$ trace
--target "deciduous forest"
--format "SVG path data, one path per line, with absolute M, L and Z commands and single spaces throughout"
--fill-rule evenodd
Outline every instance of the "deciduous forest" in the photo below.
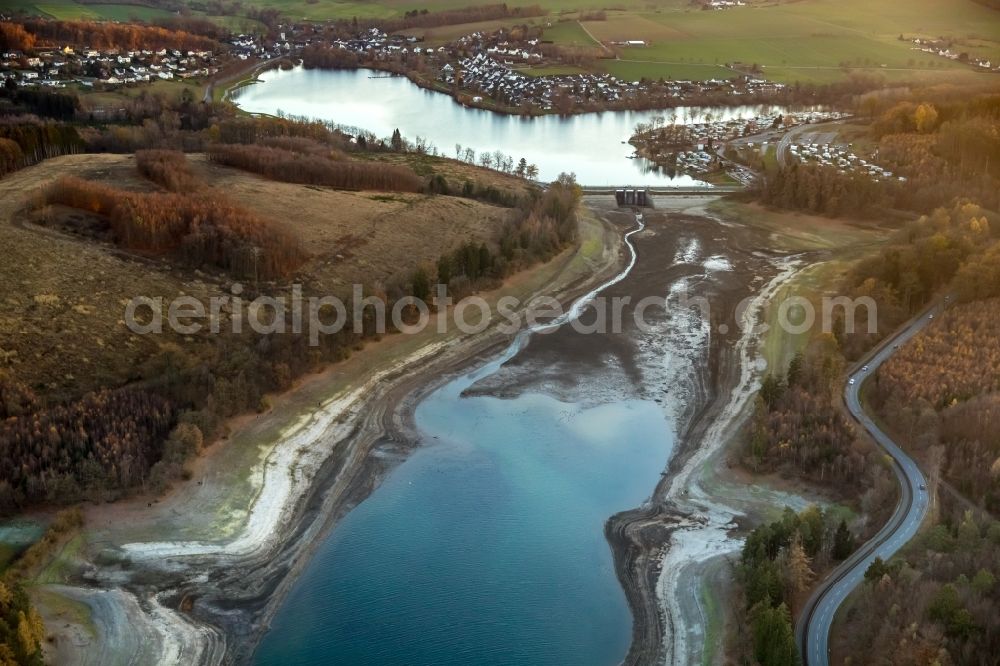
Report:
M 871 380 L 865 395 L 892 435 L 920 461 L 939 506 L 932 525 L 888 564 L 878 560 L 835 635 L 853 637 L 834 648 L 854 663 L 990 663 L 1000 643 L 995 620 L 1000 602 L 996 581 L 1000 528 L 995 519 L 1000 505 L 1000 394 L 997 390 L 998 362 L 998 248 L 995 212 L 961 198 L 903 226 L 878 253 L 856 265 L 848 274 L 845 289 L 853 297 L 871 296 L 878 305 L 878 332 L 847 332 L 840 324 L 835 338 L 848 358 L 855 358 L 933 301 L 947 301 L 951 306 L 915 338 L 898 350 Z M 940 173 L 958 180 L 965 169 L 961 162 L 993 153 L 989 139 L 964 159 L 944 145 L 951 133 L 975 135 L 986 127 L 975 119 L 995 102 L 955 102 L 965 113 L 956 118 L 954 108 L 943 113 L 907 104 L 893 106 L 875 125 L 888 137 L 911 137 L 900 143 L 938 157 Z M 789 469 L 797 459 L 807 461 L 797 474 L 825 482 L 828 466 L 803 454 L 794 431 L 783 421 L 790 418 L 822 423 L 823 407 L 812 398 L 822 389 L 810 386 L 807 398 L 785 415 L 780 409 L 795 382 L 769 379 L 764 385 L 749 449 L 763 451 L 760 460 L 777 455 Z M 861 508 L 876 526 L 885 518 L 878 511 L 894 504 L 887 494 L 873 504 L 879 486 L 895 486 L 887 477 L 864 492 Z M 838 431 L 827 422 L 818 437 L 805 438 L 807 452 Z M 876 456 L 855 472 L 863 480 L 881 466 Z M 918 137 L 923 126 L 940 129 L 932 136 Z M 973 168 L 994 178 L 984 160 Z M 934 187 L 934 201 L 939 201 L 948 187 Z M 762 421 L 765 404 L 771 421 Z
M 219 48 L 219 42 L 202 36 L 155 26 L 109 22 L 37 20 L 29 19 L 20 24 L 5 22 L 0 30 L 0 47 L 12 50 L 23 50 L 36 46 L 51 45 L 61 47 L 67 44 L 78 44 L 101 50 L 120 48 L 129 50 L 170 48 L 175 49 L 212 51 Z
M 766 172 L 756 183 L 756 196 L 767 205 L 835 216 L 876 217 L 885 215 L 889 209 L 921 212 L 940 207 L 950 207 L 956 198 L 967 198 L 993 210 L 1000 208 L 1000 98 L 997 94 L 956 95 L 954 90 L 944 87 L 920 91 L 878 92 L 860 96 L 856 104 L 858 113 L 873 120 L 870 131 L 871 137 L 877 144 L 879 161 L 889 167 L 895 176 L 878 181 L 839 171 L 834 167 L 794 164 Z
M 287 275 L 305 259 L 304 251 L 289 233 L 229 200 L 219 193 L 134 193 L 71 177 L 64 177 L 49 187 L 43 195 L 45 204 L 59 204 L 88 211 L 107 218 L 117 243 L 128 249 L 155 254 L 170 254 L 193 266 L 211 265 L 226 270 L 238 277 L 268 279 Z

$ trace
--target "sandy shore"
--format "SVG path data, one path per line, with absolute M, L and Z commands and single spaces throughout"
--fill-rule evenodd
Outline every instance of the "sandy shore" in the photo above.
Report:
M 144 500 L 87 508 L 86 546 L 67 563 L 72 570 L 64 584 L 47 586 L 41 609 L 57 640 L 49 651 L 63 663 L 222 663 L 246 661 L 298 572 L 337 520 L 369 494 L 416 443 L 412 435 L 412 407 L 430 390 L 480 356 L 490 354 L 510 339 L 493 328 L 475 336 L 426 334 L 389 337 L 320 374 L 306 379 L 290 392 L 275 398 L 269 414 L 238 419 L 228 441 L 215 445 L 198 464 L 195 476 L 155 504 Z M 495 292 L 482 295 L 492 302 L 504 295 L 515 295 L 523 301 L 542 293 L 568 302 L 614 272 L 622 261 L 621 230 L 589 213 L 581 218 L 579 244 L 547 264 L 516 276 Z M 86 619 L 66 612 L 63 601 L 87 608 Z

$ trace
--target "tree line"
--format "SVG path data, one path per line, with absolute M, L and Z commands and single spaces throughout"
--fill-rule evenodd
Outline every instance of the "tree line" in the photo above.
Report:
M 995 227 L 989 220 L 990 213 L 978 205 L 967 201 L 959 201 L 949 208 L 941 208 L 908 223 L 892 235 L 878 253 L 856 263 L 847 275 L 843 290 L 851 297 L 870 297 L 877 303 L 878 329 L 872 334 L 862 326 L 853 333 L 844 332 L 842 317 L 835 322 L 835 331 L 847 358 L 859 358 L 864 351 L 919 310 L 944 288 L 952 289 L 964 299 L 992 295 L 992 288 L 1000 289 L 1000 279 L 990 260 L 998 255 Z
M 40 666 L 45 663 L 42 650 L 42 642 L 46 636 L 43 622 L 23 587 L 18 581 L 5 577 L 0 583 L 0 663 L 25 666 Z
M 36 36 L 25 29 L 24 25 L 11 21 L 2 21 L 0 24 L 0 50 L 11 52 L 18 51 L 25 52 L 33 49 L 36 42 Z
M 362 66 L 362 61 L 359 55 L 351 50 L 319 44 L 311 44 L 302 49 L 301 56 L 303 66 L 307 69 L 355 69 Z
M 779 167 L 774 171 L 765 173 L 755 181 L 752 191 L 762 203 L 776 207 L 804 211 L 833 217 L 846 216 L 873 217 L 893 202 L 892 192 L 899 187 L 893 183 L 878 183 L 865 174 L 849 172 L 843 174 L 834 167 L 794 162 L 787 167 Z
M 78 107 L 78 100 L 75 95 L 47 90 L 19 87 L 10 79 L 0 91 L 0 115 L 18 115 L 33 114 L 42 117 L 65 121 L 74 120 Z
M 994 298 L 960 305 L 943 313 L 935 323 L 901 348 L 879 369 L 870 392 L 871 404 L 884 416 L 895 437 L 921 458 L 932 479 L 944 479 L 973 503 L 993 513 L 1000 513 L 1000 441 L 996 434 L 1000 429 L 1000 362 L 1000 321 L 997 316 L 1000 299 Z
M 189 33 L 156 26 L 127 23 L 84 21 L 68 21 L 33 18 L 19 21 L 25 34 L 32 36 L 26 41 L 20 31 L 10 30 L 0 33 L 5 39 L 20 39 L 24 45 L 30 42 L 32 46 L 46 44 L 61 46 L 67 44 L 84 44 L 98 50 L 121 49 L 133 50 L 166 48 L 183 50 L 216 51 L 221 46 L 215 40 Z M 14 47 L 23 50 L 31 47 Z
M 876 561 L 866 574 L 866 581 L 844 628 L 853 640 L 844 644 L 846 659 L 900 663 L 993 663 L 1000 639 L 995 620 L 1000 609 L 1000 524 L 992 518 L 1000 509 L 1000 407 L 997 310 L 1000 287 L 996 265 L 1000 253 L 994 212 L 967 201 L 956 201 L 902 228 L 878 255 L 857 265 L 848 280 L 855 292 L 877 294 L 880 308 L 880 332 L 891 330 L 942 293 L 957 296 L 958 305 L 951 307 L 886 361 L 870 383 L 869 399 L 896 439 L 919 459 L 938 507 L 930 526 L 892 562 Z M 990 96 L 974 98 L 936 99 L 931 104 L 887 103 L 887 110 L 875 111 L 886 138 L 905 136 L 907 155 L 931 162 L 938 160 L 944 165 L 930 168 L 931 173 L 963 173 L 965 163 L 974 163 L 982 178 L 995 178 L 990 156 L 994 148 L 987 139 L 966 157 L 953 155 L 942 141 L 949 123 L 979 132 L 981 122 L 997 122 L 1000 97 Z M 943 484 L 948 483 L 963 499 L 955 498 Z M 969 503 L 986 510 L 969 512 Z M 974 192 L 980 179 L 969 180 Z M 846 343 L 859 342 L 844 334 Z
M 940 522 L 921 533 L 901 554 L 888 563 L 878 559 L 870 566 L 850 613 L 846 613 L 843 633 L 851 639 L 843 642 L 844 657 L 854 663 L 930 664 L 994 664 L 1000 643 L 1000 630 L 995 619 L 1000 615 L 1000 523 L 944 502 Z
M 304 138 L 343 150 L 348 147 L 349 140 L 345 134 L 320 121 L 274 117 L 256 117 L 250 118 L 236 117 L 221 119 L 210 127 L 208 139 L 222 143 L 255 144 L 267 139 L 283 137 L 290 138 Z
M 108 220 L 117 244 L 129 249 L 160 254 L 172 254 L 192 266 L 212 265 L 227 270 L 236 276 L 257 279 L 269 279 L 287 275 L 304 261 L 305 253 L 295 238 L 273 223 L 254 214 L 218 193 L 134 193 L 71 177 L 63 177 L 47 188 L 43 195 L 44 203 L 65 205 L 105 216 Z
M 859 114 L 872 119 L 870 134 L 877 143 L 877 161 L 893 173 L 893 177 L 876 179 L 850 171 L 844 174 L 834 167 L 797 163 L 764 171 L 752 190 L 758 199 L 768 205 L 832 216 L 879 217 L 888 209 L 922 212 L 938 207 L 949 207 L 958 199 L 971 199 L 990 209 L 1000 209 L 1000 135 L 995 131 L 1000 118 L 1000 96 L 994 93 L 946 95 L 934 90 L 920 90 L 903 99 L 895 95 L 863 95 L 856 105 Z
M 448 286 L 449 292 L 458 298 L 480 285 L 493 283 L 539 262 L 548 260 L 576 239 L 577 209 L 582 193 L 572 174 L 561 174 L 559 178 L 548 186 L 542 193 L 534 193 L 530 199 L 522 200 L 502 230 L 496 247 L 468 242 L 442 255 L 434 266 L 419 268 L 412 277 L 411 285 L 429 285 L 431 281 Z M 413 295 L 424 298 L 421 294 L 429 289 L 412 289 Z
M 216 144 L 209 147 L 207 153 L 211 161 L 260 174 L 272 179 L 287 182 L 321 185 L 342 189 L 417 192 L 423 189 L 424 183 L 412 170 L 405 166 L 371 162 L 336 160 L 329 157 L 262 145 Z
M 784 374 L 771 374 L 763 380 L 744 447 L 744 464 L 756 472 L 787 471 L 848 497 L 871 491 L 873 495 L 865 501 L 878 514 L 885 509 L 878 506 L 878 499 L 889 500 L 894 492 L 894 480 L 879 460 L 879 454 L 861 441 L 854 425 L 838 406 L 838 391 L 845 364 L 837 343 L 832 335 L 826 334 L 812 340 L 804 354 L 795 355 Z
M 18 169 L 34 164 L 42 160 L 61 155 L 83 152 L 85 145 L 74 126 L 66 124 L 40 121 L 36 119 L 21 117 L 0 119 L 0 177 Z

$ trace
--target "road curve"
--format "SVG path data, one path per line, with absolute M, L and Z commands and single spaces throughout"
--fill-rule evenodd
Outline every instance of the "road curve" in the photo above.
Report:
M 829 638 L 831 625 L 837 610 L 849 594 L 863 581 L 865 572 L 877 556 L 886 561 L 916 535 L 928 511 L 929 499 L 925 480 L 916 463 L 880 429 L 863 409 L 860 400 L 860 391 L 865 379 L 893 354 L 897 348 L 920 332 L 943 307 L 939 304 L 927 309 L 878 347 L 853 368 L 846 385 L 844 396 L 847 407 L 853 417 L 888 455 L 900 486 L 900 499 L 891 517 L 878 533 L 836 568 L 814 591 L 804 607 L 796 628 L 796 637 L 803 663 L 807 666 L 827 666 L 829 662 Z

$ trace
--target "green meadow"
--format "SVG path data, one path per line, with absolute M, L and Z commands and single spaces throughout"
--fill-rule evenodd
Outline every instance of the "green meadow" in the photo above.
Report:
M 621 12 L 609 14 L 608 20 L 584 23 L 589 31 L 603 41 L 644 40 L 647 46 L 619 49 L 620 62 L 601 63 L 601 67 L 626 78 L 670 76 L 674 78 L 710 78 L 723 75 L 717 65 L 735 62 L 762 65 L 767 78 L 787 82 L 799 81 L 824 83 L 844 78 L 847 68 L 878 71 L 889 80 L 946 80 L 953 75 L 963 79 L 978 75 L 969 65 L 913 50 L 910 38 L 946 36 L 957 40 L 956 50 L 1000 61 L 1000 15 L 969 0 L 809 0 L 778 5 L 741 7 L 718 11 L 680 10 Z
M 546 28 L 544 34 L 545 39 L 559 45 L 579 47 L 592 47 L 597 46 L 597 42 L 586 32 L 581 24 L 576 20 L 564 20 L 551 23 L 551 27 Z

